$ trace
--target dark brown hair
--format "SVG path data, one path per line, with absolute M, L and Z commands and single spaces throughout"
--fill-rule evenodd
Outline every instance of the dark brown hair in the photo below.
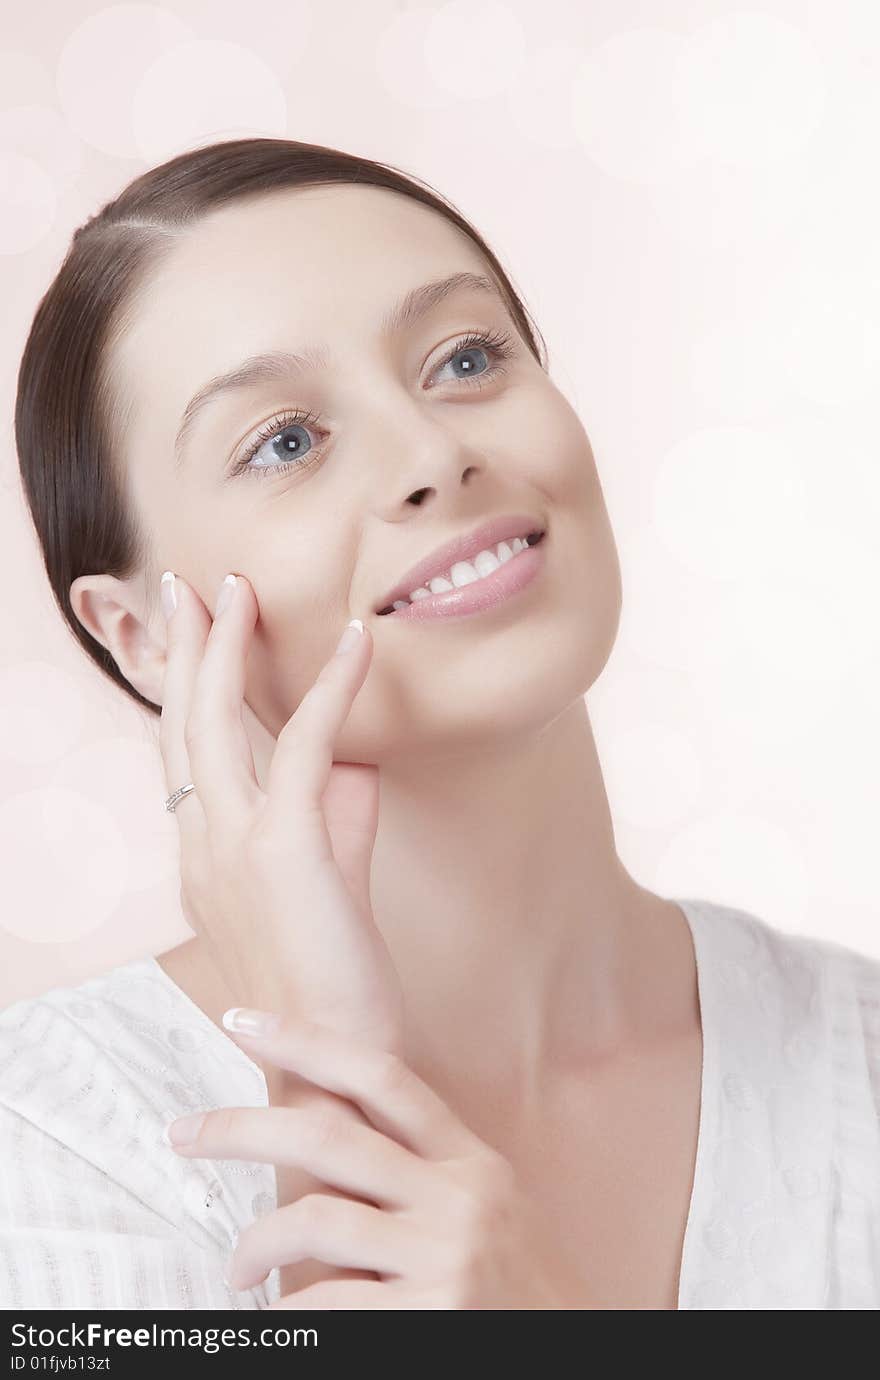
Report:
M 70 586 L 79 576 L 106 573 L 123 580 L 152 569 L 150 541 L 128 499 L 119 451 L 127 413 L 112 376 L 112 348 L 136 313 L 139 294 L 148 288 L 150 273 L 179 230 L 207 213 L 244 198 L 277 190 L 340 183 L 374 186 L 404 194 L 440 213 L 469 237 L 489 265 L 527 346 L 545 368 L 546 345 L 500 263 L 474 227 L 446 200 L 420 180 L 389 165 L 327 147 L 273 138 L 251 138 L 220 142 L 182 154 L 140 175 L 75 232 L 61 267 L 37 307 L 20 364 L 15 411 L 15 437 L 24 490 L 54 598 L 68 626 L 91 659 L 132 698 L 157 715 L 162 711 L 128 683 L 109 651 L 82 624 L 70 605 Z M 147 580 L 148 605 L 155 599 L 155 578 Z

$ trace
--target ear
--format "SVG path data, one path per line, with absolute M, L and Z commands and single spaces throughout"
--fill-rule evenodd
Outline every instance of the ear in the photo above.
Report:
M 147 604 L 142 580 L 125 581 L 108 575 L 79 576 L 70 586 L 70 601 L 74 614 L 90 634 L 109 651 L 124 677 L 143 695 L 160 705 L 166 656 L 165 624 L 156 597 Z

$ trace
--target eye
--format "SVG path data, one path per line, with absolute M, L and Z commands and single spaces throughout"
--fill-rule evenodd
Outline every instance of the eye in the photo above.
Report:
M 497 362 L 506 359 L 513 353 L 509 337 L 499 332 L 486 333 L 482 332 L 472 332 L 457 341 L 453 347 L 448 351 L 438 367 L 442 368 L 456 360 L 460 354 L 464 359 L 465 373 L 459 377 L 460 381 L 468 381 L 472 378 L 487 379 L 505 371 L 503 365 Z M 495 356 L 496 362 L 478 374 L 474 372 L 475 368 L 470 357 L 480 354 L 490 354 Z
M 320 414 L 298 410 L 275 416 L 264 426 L 231 471 L 233 477 L 245 471 L 249 473 L 270 474 L 297 468 L 306 468 L 311 462 L 303 458 L 312 447 L 307 428 L 320 422 Z M 250 463 L 266 445 L 270 462 L 268 466 L 255 466 Z
M 307 427 L 316 426 L 321 420 L 320 414 L 294 410 L 276 415 L 264 426 L 232 469 L 231 477 L 245 472 L 263 475 L 275 475 L 297 468 L 306 468 L 314 462 L 307 458 L 312 447 Z M 471 332 L 454 343 L 438 365 L 435 372 L 444 368 L 462 355 L 464 373 L 455 380 L 467 386 L 482 387 L 487 379 L 505 372 L 504 361 L 515 353 L 510 337 L 502 332 Z M 480 371 L 474 356 L 493 355 L 496 361 Z M 266 466 L 251 464 L 265 445 L 269 461 Z

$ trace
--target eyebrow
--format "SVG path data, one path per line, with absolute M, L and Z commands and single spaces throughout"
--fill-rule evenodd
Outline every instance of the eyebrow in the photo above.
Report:
M 222 395 L 248 389 L 265 383 L 285 380 L 296 374 L 319 371 L 327 367 L 326 349 L 310 346 L 297 353 L 282 350 L 266 352 L 250 357 L 228 372 L 212 378 L 191 398 L 184 411 L 174 445 L 174 462 L 177 469 L 182 465 L 184 447 L 197 419 L 208 406 Z M 467 290 L 481 292 L 496 298 L 509 310 L 498 285 L 489 277 L 471 272 L 459 272 L 444 278 L 426 283 L 412 289 L 384 315 L 380 328 L 381 335 L 386 338 L 414 324 L 452 293 Z

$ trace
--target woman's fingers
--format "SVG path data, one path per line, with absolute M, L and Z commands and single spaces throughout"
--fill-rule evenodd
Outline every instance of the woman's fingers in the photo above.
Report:
M 192 774 L 185 738 L 186 723 L 196 679 L 211 621 L 200 600 L 187 598 L 189 593 L 180 579 L 171 579 L 171 571 L 162 576 L 161 596 L 166 618 L 166 655 L 163 684 L 159 739 L 168 795 L 195 779 Z M 195 790 L 179 802 L 175 814 L 181 835 L 188 839 L 205 841 L 206 833 L 206 818 L 199 792 Z M 174 605 L 169 615 L 165 600 Z
M 190 675 L 195 667 L 183 732 L 192 780 L 196 786 L 208 824 L 220 837 L 245 830 L 256 806 L 265 799 L 256 779 L 254 762 L 242 715 L 247 657 L 258 612 L 256 597 L 248 581 L 240 575 L 222 589 L 231 593 L 226 607 L 211 618 L 195 592 L 178 579 L 178 611 L 169 623 L 169 635 L 176 639 L 171 649 L 172 660 L 180 654 Z
M 241 1233 L 229 1266 L 228 1283 L 235 1289 L 248 1289 L 264 1279 L 272 1269 L 312 1259 L 344 1268 L 373 1270 L 378 1273 L 405 1274 L 412 1268 L 424 1246 L 414 1223 L 368 1204 L 320 1193 L 311 1193 L 258 1219 Z
M 273 1031 L 260 1035 L 246 1035 L 227 1026 L 223 1023 L 247 1053 L 295 1073 L 318 1086 L 354 1102 L 377 1130 L 428 1159 L 445 1159 L 487 1150 L 484 1142 L 461 1121 L 437 1093 L 397 1055 L 353 1039 L 325 1026 L 284 1016 Z
M 336 865 L 354 899 L 360 907 L 365 923 L 372 923 L 370 888 L 373 852 L 378 826 L 380 788 L 378 766 L 369 764 L 333 762 L 329 782 L 322 798 L 324 815 Z
M 323 794 L 328 785 L 336 741 L 367 674 L 372 653 L 372 636 L 360 620 L 353 620 L 342 635 L 353 640 L 345 652 L 334 651 L 279 734 L 270 767 L 267 785 L 268 811 L 277 812 L 277 824 L 280 829 L 289 828 L 291 819 L 306 819 L 320 813 Z
M 302 1168 L 329 1186 L 393 1207 L 409 1207 L 425 1195 L 430 1171 L 427 1163 L 389 1137 L 361 1122 L 356 1122 L 343 1107 L 291 1108 L 273 1104 L 261 1108 L 226 1107 L 206 1112 L 194 1142 L 172 1147 L 185 1158 L 234 1159 Z

